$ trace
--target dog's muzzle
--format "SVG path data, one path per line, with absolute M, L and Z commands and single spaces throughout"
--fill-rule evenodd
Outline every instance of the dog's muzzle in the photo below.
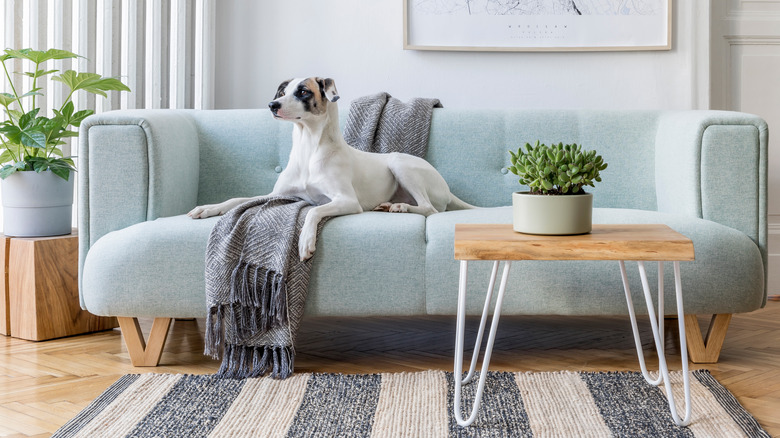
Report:
M 279 102 L 274 100 L 275 101 L 271 101 L 268 105 L 272 113 L 275 117 L 278 117 L 278 111 L 281 107 L 283 105 Z

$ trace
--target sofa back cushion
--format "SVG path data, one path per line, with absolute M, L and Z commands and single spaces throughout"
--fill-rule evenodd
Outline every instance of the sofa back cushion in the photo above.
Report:
M 218 203 L 234 197 L 249 197 L 267 194 L 272 190 L 281 170 L 287 165 L 291 146 L 292 123 L 275 121 L 268 110 L 222 110 L 218 111 L 195 111 L 191 112 L 197 127 L 200 140 L 200 163 L 198 205 Z
M 527 142 L 532 144 L 537 140 L 547 144 L 560 142 L 581 144 L 585 150 L 595 149 L 610 166 L 602 173 L 603 181 L 587 191 L 594 194 L 594 207 L 616 207 L 654 210 L 656 206 L 654 168 L 655 144 L 659 113 L 650 111 L 467 110 L 442 108 L 434 111 L 427 158 L 442 174 L 450 186 L 451 191 L 464 200 L 477 206 L 490 207 L 511 204 L 511 192 L 528 189 L 519 184 L 517 176 L 505 170 L 510 164 L 509 149 L 516 150 Z
M 539 140 L 546 143 L 559 142 L 580 144 L 586 149 L 596 149 L 610 166 L 602 174 L 603 181 L 587 191 L 594 193 L 594 205 L 598 207 L 616 207 L 655 210 L 656 206 L 654 169 L 655 143 L 659 112 L 641 111 L 474 110 L 441 108 L 434 111 L 426 159 L 438 169 L 457 196 L 474 205 L 486 207 L 510 205 L 512 192 L 527 189 L 517 183 L 517 177 L 506 169 L 510 164 L 508 150 Z M 233 197 L 253 196 L 270 193 L 280 172 L 287 164 L 291 143 L 292 123 L 274 120 L 268 110 L 222 110 L 220 111 L 192 112 L 201 142 L 198 204 L 217 203 Z M 343 106 L 340 113 L 342 129 L 349 106 Z

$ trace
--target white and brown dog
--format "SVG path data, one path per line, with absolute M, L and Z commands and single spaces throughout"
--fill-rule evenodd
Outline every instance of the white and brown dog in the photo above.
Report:
M 288 164 L 279 177 L 271 194 L 299 197 L 316 206 L 308 211 L 299 240 L 299 254 L 302 260 L 310 258 L 315 250 L 318 223 L 325 217 L 353 214 L 373 210 L 418 213 L 426 216 L 447 210 L 474 208 L 453 195 L 443 177 L 424 159 L 401 153 L 382 154 L 365 152 L 352 148 L 346 143 L 340 130 L 337 101 L 339 97 L 333 79 L 311 78 L 283 81 L 269 106 L 274 118 L 293 122 L 292 147 Z M 204 218 L 222 214 L 242 203 L 257 198 L 234 198 L 218 204 L 199 206 L 188 213 L 191 218 Z

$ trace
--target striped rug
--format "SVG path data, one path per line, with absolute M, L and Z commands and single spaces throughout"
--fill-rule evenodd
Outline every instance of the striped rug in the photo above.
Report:
M 520 437 L 529 436 L 566 437 L 741 437 L 770 437 L 756 421 L 707 370 L 691 371 L 693 421 L 689 427 L 681 428 L 673 424 L 663 391 L 646 383 L 639 372 L 489 373 L 479 417 L 471 427 L 458 427 L 452 416 L 453 374 L 441 371 L 363 375 L 321 374 L 297 374 L 283 381 L 268 378 L 239 380 L 223 379 L 210 375 L 141 374 L 124 376 L 54 435 L 60 437 L 446 437 Z M 682 373 L 677 371 L 672 377 L 677 393 L 682 397 Z M 464 399 L 469 407 L 475 384 L 464 387 Z

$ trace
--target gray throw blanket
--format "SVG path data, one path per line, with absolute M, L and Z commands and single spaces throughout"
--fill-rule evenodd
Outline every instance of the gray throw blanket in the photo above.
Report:
M 346 122 L 344 132 L 344 137 L 347 143 L 357 149 L 369 152 L 387 153 L 392 152 L 401 152 L 424 158 L 426 154 L 433 108 L 442 108 L 440 101 L 434 98 L 414 98 L 405 103 L 391 96 L 387 93 L 382 92 L 377 94 L 358 98 L 351 102 L 350 109 Z
M 212 229 L 206 252 L 206 295 L 208 308 L 205 347 L 205 353 L 215 358 L 223 354 L 223 363 L 217 375 L 236 378 L 257 377 L 270 372 L 273 378 L 287 378 L 294 369 L 294 340 L 304 309 L 311 263 L 311 259 L 303 262 L 299 258 L 298 239 L 306 213 L 312 206 L 303 200 L 292 197 L 266 197 L 242 204 L 226 213 Z
M 294 372 L 295 338 L 304 310 L 312 259 L 300 262 L 298 250 L 298 238 L 307 212 L 312 206 L 298 197 L 267 197 L 242 204 L 226 213 L 212 229 L 207 246 L 205 278 L 208 309 L 204 353 L 216 358 L 223 357 L 218 375 L 233 378 L 259 377 L 270 373 L 273 378 L 285 379 Z M 378 152 L 404 152 L 425 157 L 432 108 L 440 105 L 437 99 L 414 99 L 411 104 L 402 104 L 385 93 L 356 100 L 351 107 L 346 129 L 359 140 L 360 149 Z M 324 219 L 319 225 L 318 234 L 324 223 Z

